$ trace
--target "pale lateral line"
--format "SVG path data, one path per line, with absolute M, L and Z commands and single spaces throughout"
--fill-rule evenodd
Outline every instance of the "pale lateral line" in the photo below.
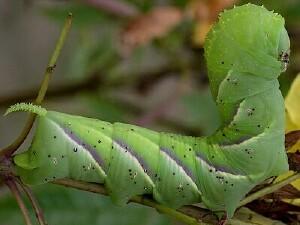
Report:
M 204 164 L 205 166 L 209 168 L 217 170 L 216 171 L 216 172 L 224 174 L 226 176 L 233 176 L 243 178 L 247 177 L 239 174 L 235 174 L 228 172 L 220 170 L 219 170 L 215 167 L 207 162 L 205 160 L 198 156 L 196 156 L 196 158 L 199 162 Z
M 196 154 L 196 158 L 202 162 L 203 162 L 211 168 L 215 169 L 216 172 L 221 172 L 227 174 L 229 174 L 235 176 L 244 176 L 241 174 L 235 173 L 234 171 L 230 171 L 229 172 L 230 168 L 227 169 L 226 167 L 218 166 L 214 165 L 212 162 L 205 160 L 203 156 L 202 157 L 201 153 L 197 152 Z
M 59 129 L 62 130 L 65 137 L 75 144 L 81 146 L 88 154 L 91 160 L 93 160 L 96 165 L 98 165 L 99 168 L 101 172 L 103 177 L 105 178 L 107 176 L 103 169 L 101 165 L 103 160 L 99 157 L 97 153 L 91 146 L 85 144 L 85 146 L 81 143 L 78 137 L 74 135 L 72 135 L 72 136 L 77 139 L 73 139 L 67 131 L 62 127 L 54 121 L 53 120 L 49 120 Z M 90 147 L 90 149 L 86 148 L 88 146 Z
M 182 169 L 186 175 L 187 176 L 189 177 L 192 182 L 195 186 L 198 191 L 199 191 L 197 185 L 196 185 L 192 175 L 192 172 L 187 172 L 188 170 L 183 164 L 182 166 L 179 159 L 178 159 L 174 156 L 172 156 L 165 152 L 162 148 L 162 147 L 158 146 L 160 145 L 156 143 L 151 140 L 146 138 L 140 134 L 138 133 L 134 133 L 136 134 L 142 138 L 150 142 L 154 145 L 158 147 L 159 151 L 159 153 L 162 152 L 174 161 L 176 165 Z M 176 140 L 175 140 L 176 142 L 178 141 Z M 199 179 L 197 178 L 196 178 L 197 180 Z M 157 134 L 160 135 L 162 134 Z M 190 144 L 189 146 L 191 147 Z M 161 151 L 162 150 L 164 151 Z M 195 161 L 194 162 L 195 164 Z
M 235 147 L 239 147 L 238 146 L 249 144 L 247 143 L 252 142 L 256 140 L 257 138 L 259 141 L 259 138 L 262 138 L 260 137 L 265 135 L 265 132 L 263 132 L 259 134 L 243 141 L 237 144 L 236 143 L 229 145 L 223 145 L 219 146 L 222 147 L 222 150 L 233 150 L 229 148 Z
M 200 194 L 200 192 L 197 186 L 194 181 L 188 174 L 181 165 L 179 165 L 175 159 L 174 159 L 163 150 L 160 148 L 163 151 L 159 151 L 162 153 L 179 168 L 181 172 L 185 174 L 185 178 L 186 176 L 192 184 L 193 188 L 197 190 Z
M 151 178 L 148 173 L 144 171 L 144 168 L 141 163 L 137 157 L 137 156 L 134 155 L 133 151 L 129 147 L 126 149 L 122 146 L 123 145 L 117 142 L 119 141 L 114 141 L 113 139 L 113 144 L 118 146 L 117 147 L 117 148 L 120 152 L 120 149 L 124 150 L 125 152 L 126 150 L 128 154 L 129 152 L 130 157 L 133 159 L 143 172 L 146 176 L 146 180 L 149 181 L 150 185 L 151 185 L 153 189 L 155 186 Z M 144 166 L 144 163 L 143 164 Z
M 153 145 L 157 146 L 159 150 L 159 155 L 161 152 L 166 156 L 167 156 L 168 159 L 171 159 L 171 161 L 175 162 L 175 163 L 186 176 L 191 181 L 193 188 L 197 190 L 199 193 L 200 195 L 201 193 L 194 181 L 191 177 L 184 169 L 181 165 L 178 164 L 176 160 L 175 160 L 165 152 L 164 151 L 160 151 L 162 150 L 160 146 L 156 143 L 151 140 L 146 138 L 140 134 L 138 133 L 134 133 L 140 136 L 142 138 L 147 140 L 153 144 Z M 157 135 L 162 135 L 160 134 L 159 134 Z M 197 178 L 196 178 L 197 180 L 199 179 Z M 156 190 L 156 185 L 155 188 Z M 157 170 L 156 172 L 158 172 Z M 194 162 L 195 164 L 195 161 Z
M 243 99 L 239 104 L 238 108 L 235 115 L 233 116 L 232 120 L 229 124 L 228 127 L 231 126 L 233 126 L 233 123 L 236 122 L 237 116 L 238 118 L 239 113 L 241 113 L 241 109 L 243 105 L 244 104 L 245 104 L 246 99 Z
M 244 140 L 238 143 L 235 143 L 227 145 L 228 144 L 224 145 L 219 145 L 223 148 L 221 149 L 225 148 L 229 148 L 245 144 L 245 143 L 247 144 L 249 142 L 254 141 L 252 140 L 260 137 L 260 135 L 263 135 L 265 130 L 263 132 L 254 136 L 251 136 L 251 137 Z M 233 117 L 231 121 L 228 125 L 227 128 L 235 126 L 232 124 L 237 123 L 237 118 L 242 109 L 241 109 L 243 105 L 244 104 L 245 104 L 246 99 L 243 99 L 239 104 L 238 109 L 236 113 Z
M 228 71 L 226 75 L 222 81 L 220 83 L 218 89 L 218 93 L 216 98 L 218 102 L 220 99 L 219 100 L 220 93 L 220 88 L 222 85 L 226 85 L 222 83 L 225 83 L 228 77 L 230 76 L 232 69 L 228 70 Z
M 150 143 L 154 146 L 157 147 L 158 151 L 158 159 L 159 161 L 160 148 L 158 144 L 147 138 L 140 134 L 141 133 L 135 132 L 134 134 L 140 137 L 140 138 L 145 140 L 146 141 L 150 142 L 149 145 Z M 157 171 L 153 171 L 156 173 L 158 172 L 158 169 L 155 170 Z M 158 162 L 157 164 L 157 169 L 158 167 Z M 159 133 L 158 135 L 160 135 Z

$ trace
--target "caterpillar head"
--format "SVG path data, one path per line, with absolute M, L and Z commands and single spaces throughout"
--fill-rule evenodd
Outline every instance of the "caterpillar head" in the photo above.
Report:
M 220 15 L 219 20 L 212 28 L 207 36 L 204 47 L 205 51 L 205 57 L 207 62 L 209 78 L 213 96 L 216 97 L 221 83 L 227 76 L 231 72 L 242 74 L 248 74 L 268 80 L 277 79 L 281 72 L 285 70 L 288 62 L 289 50 L 289 39 L 285 26 L 284 18 L 278 14 L 267 10 L 262 6 L 258 6 L 251 4 L 247 4 L 224 12 Z

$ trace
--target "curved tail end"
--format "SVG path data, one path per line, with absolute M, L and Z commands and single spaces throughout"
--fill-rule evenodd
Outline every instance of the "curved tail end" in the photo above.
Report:
M 38 115 L 39 116 L 45 116 L 47 112 L 47 110 L 38 105 L 34 105 L 31 103 L 18 103 L 9 107 L 6 111 L 4 115 L 5 116 L 13 112 L 15 112 L 20 111 L 33 113 Z

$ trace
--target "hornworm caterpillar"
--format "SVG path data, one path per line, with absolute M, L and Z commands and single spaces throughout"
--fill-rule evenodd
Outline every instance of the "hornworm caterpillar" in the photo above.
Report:
M 211 91 L 218 107 L 222 123 L 221 127 L 209 137 L 193 137 L 164 133 L 160 133 L 132 125 L 119 123 L 113 124 L 99 120 L 50 111 L 31 105 L 20 104 L 12 107 L 8 111 L 30 111 L 38 114 L 36 134 L 28 151 L 16 155 L 14 161 L 17 166 L 17 172 L 24 183 L 31 184 L 39 184 L 62 178 L 67 178 L 89 182 L 104 183 L 109 191 L 113 201 L 119 204 L 125 204 L 132 196 L 150 194 L 158 202 L 175 208 L 193 203 L 202 202 L 212 211 L 226 211 L 228 217 L 232 216 L 241 199 L 255 186 L 269 177 L 278 175 L 288 170 L 288 165 L 284 147 L 284 105 L 277 78 L 286 67 L 289 51 L 289 39 L 284 26 L 284 19 L 279 15 L 258 6 L 247 4 L 222 13 L 218 22 L 209 33 L 205 45 L 205 55 L 207 62 Z

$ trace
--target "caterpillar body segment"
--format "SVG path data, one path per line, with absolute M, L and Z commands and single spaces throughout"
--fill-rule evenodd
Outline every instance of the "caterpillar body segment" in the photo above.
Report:
M 18 174 L 26 184 L 39 184 L 62 178 L 105 184 L 114 202 L 124 204 L 132 197 L 138 195 L 152 195 L 157 202 L 176 208 L 185 205 L 202 202 L 213 211 L 226 211 L 228 218 L 232 216 L 242 198 L 255 186 L 271 176 L 276 176 L 288 170 L 287 158 L 284 147 L 284 104 L 277 78 L 286 68 L 289 51 L 289 39 L 284 26 L 284 20 L 280 15 L 270 12 L 263 7 L 247 4 L 222 13 L 218 22 L 209 33 L 205 45 L 205 55 L 207 62 L 211 91 L 218 108 L 222 122 L 221 126 L 212 136 L 202 137 L 193 137 L 157 132 L 132 125 L 119 123 L 110 123 L 98 120 L 51 111 L 38 115 L 38 124 L 34 139 L 28 151 L 14 156 Z

